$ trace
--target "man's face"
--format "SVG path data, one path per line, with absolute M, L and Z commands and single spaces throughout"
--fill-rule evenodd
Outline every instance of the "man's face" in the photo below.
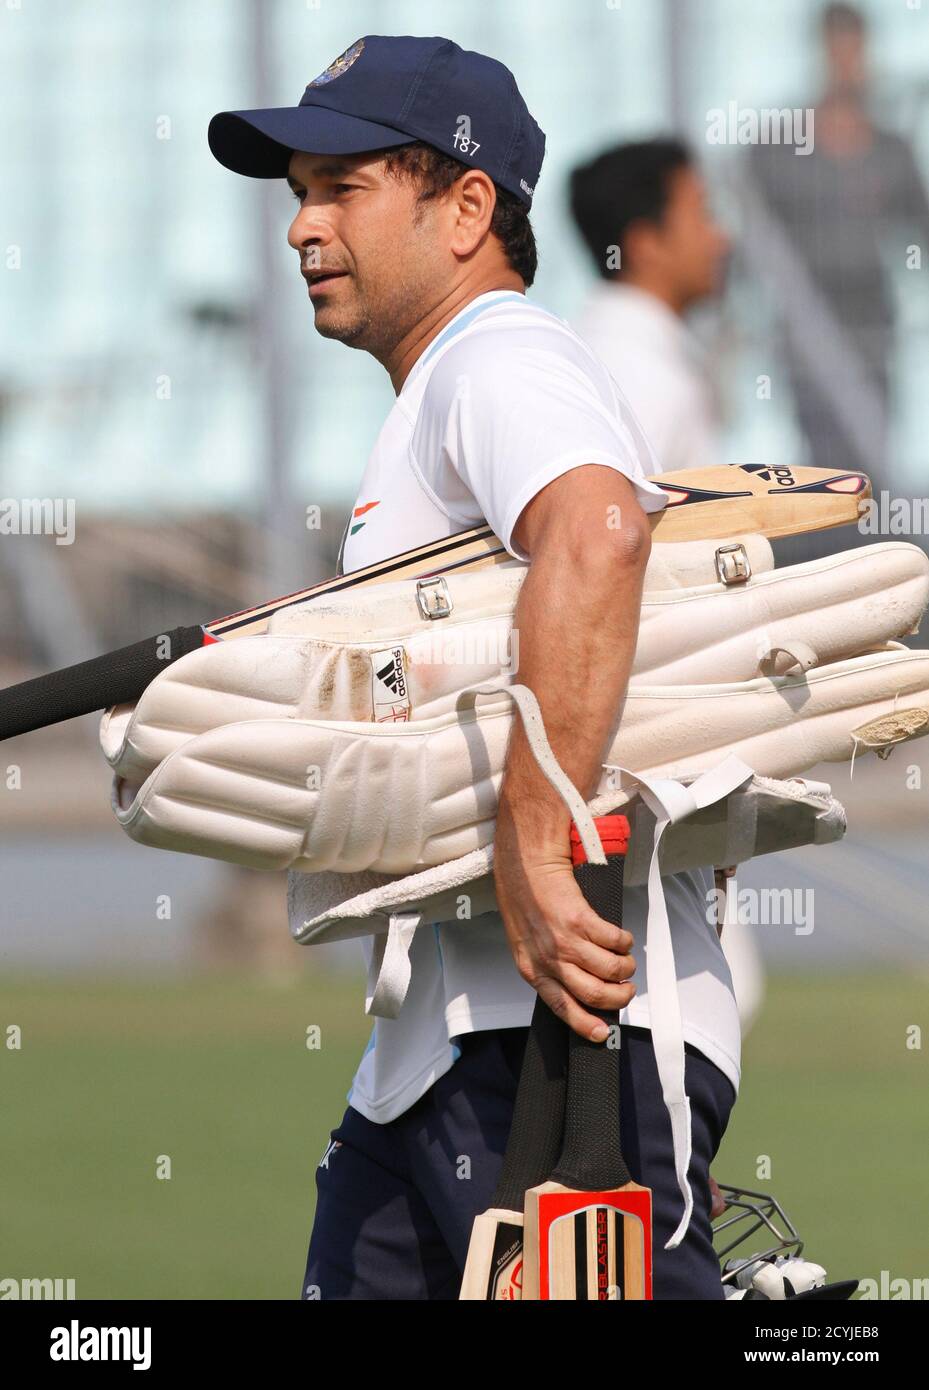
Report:
M 316 329 L 324 336 L 370 352 L 382 360 L 420 317 L 437 268 L 438 240 L 431 232 L 431 219 L 435 214 L 433 204 L 416 205 L 416 187 L 405 178 L 389 176 L 380 155 L 332 156 L 295 152 L 290 159 L 288 182 L 300 205 L 288 232 L 288 243 L 297 251 L 314 311 Z
M 655 253 L 681 307 L 719 291 L 722 280 L 724 261 L 729 249 L 729 238 L 712 215 L 703 181 L 692 169 L 685 167 L 675 171 L 669 179 L 667 204 L 655 240 Z
M 863 30 L 857 26 L 837 24 L 825 30 L 824 43 L 829 84 L 833 90 L 850 95 L 859 94 L 867 82 L 867 59 L 865 35 Z

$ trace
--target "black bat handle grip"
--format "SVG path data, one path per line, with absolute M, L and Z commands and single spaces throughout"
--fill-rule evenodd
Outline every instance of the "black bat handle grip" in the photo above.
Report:
M 537 996 L 521 1069 L 511 1126 L 501 1171 L 492 1205 L 505 1210 L 521 1209 L 526 1189 L 546 1181 L 561 1154 L 566 1094 L 567 1042 L 565 1025 L 551 1011 L 541 998 Z
M 204 644 L 204 632 L 200 626 L 181 627 L 0 691 L 0 740 L 136 699 L 159 672 L 184 655 Z
M 584 1190 L 617 1188 L 632 1180 L 623 1156 L 620 1138 L 620 1053 L 618 1045 L 618 1014 L 595 1010 L 614 1030 L 606 1043 L 593 1043 L 570 1030 L 568 1049 L 568 1073 L 564 1143 L 554 1178 L 567 1186 Z M 575 877 L 587 901 L 598 915 L 616 925 L 622 925 L 624 863 L 630 827 L 625 816 L 614 815 L 596 819 L 596 825 L 608 859 L 605 865 L 593 864 L 575 854 Z

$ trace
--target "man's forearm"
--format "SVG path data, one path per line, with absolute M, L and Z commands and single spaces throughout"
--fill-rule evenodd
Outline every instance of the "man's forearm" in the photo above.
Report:
M 643 583 L 650 542 L 645 530 L 610 531 L 605 528 L 581 539 L 560 539 L 544 544 L 533 554 L 513 620 L 518 636 L 518 681 L 529 686 L 538 698 L 552 750 L 567 775 L 587 799 L 595 792 L 603 757 L 618 722 L 634 656 L 638 632 Z M 540 840 L 564 844 L 568 812 L 538 768 L 517 719 L 510 746 L 501 794 L 501 807 Z
M 637 642 L 644 575 L 651 543 L 649 526 L 630 479 L 606 465 L 586 465 L 556 479 L 533 498 L 522 513 L 512 535 L 531 559 L 513 621 L 519 638 L 517 679 L 536 693 L 554 755 L 574 785 L 587 799 L 595 790 L 608 741 L 620 718 Z M 606 1029 L 598 1010 L 624 1008 L 635 994 L 631 933 L 593 912 L 572 872 L 568 847 L 569 812 L 537 766 L 518 718 L 514 719 L 496 824 L 494 875 L 497 899 L 516 967 L 558 1016 L 583 1037 L 602 1042 Z

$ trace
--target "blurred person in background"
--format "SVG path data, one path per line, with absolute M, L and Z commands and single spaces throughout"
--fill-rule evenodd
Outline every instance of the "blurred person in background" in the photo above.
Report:
M 929 247 L 929 206 L 912 150 L 903 136 L 877 125 L 869 108 L 868 34 L 864 15 L 849 3 L 831 3 L 822 12 L 819 23 L 825 70 L 825 86 L 813 111 L 813 148 L 801 156 L 792 143 L 756 145 L 752 151 L 751 178 L 762 205 L 794 263 L 772 284 L 786 331 L 790 377 L 798 423 L 807 443 L 809 463 L 825 467 L 862 466 L 870 473 L 875 490 L 894 485 L 894 466 L 886 461 L 895 309 L 893 275 L 906 269 L 907 246 L 914 241 Z M 780 258 L 762 254 L 753 269 L 768 277 Z M 843 543 L 828 533 L 822 533 L 836 550 Z M 802 548 L 804 557 L 812 553 L 809 542 Z
M 664 471 L 718 464 L 718 414 L 715 396 L 699 343 L 686 324 L 688 310 L 719 292 L 730 242 L 710 210 L 705 185 L 685 144 L 674 138 L 613 146 L 570 175 L 570 200 L 573 217 L 600 277 L 574 326 L 607 366 L 637 415 Z
M 570 201 L 573 217 L 598 274 L 598 280 L 574 326 L 604 362 L 642 426 L 663 471 L 709 466 L 720 462 L 719 422 L 714 389 L 699 343 L 685 321 L 688 310 L 719 295 L 730 240 L 712 214 L 704 182 L 686 145 L 677 139 L 656 139 L 614 146 L 571 172 Z M 743 1034 L 747 1033 L 760 1008 L 764 990 L 763 968 L 750 925 L 728 924 L 721 941 L 732 975 Z

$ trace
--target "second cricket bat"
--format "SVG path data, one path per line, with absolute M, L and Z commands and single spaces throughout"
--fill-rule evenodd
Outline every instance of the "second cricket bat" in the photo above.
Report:
M 545 1179 L 557 1160 L 562 1145 L 566 1088 L 567 1030 L 563 1022 L 555 1017 L 541 998 L 537 997 L 519 1080 L 511 1126 L 500 1176 L 490 1208 L 475 1218 L 460 1294 L 463 1301 L 519 1301 L 522 1295 L 524 1200 L 526 1190 Z
M 430 543 L 355 571 L 208 623 L 176 628 L 83 662 L 0 691 L 0 740 L 136 699 L 162 670 L 188 653 L 210 643 L 266 632 L 273 615 L 282 609 L 345 590 L 406 578 L 422 578 L 497 564 L 511 557 L 489 527 L 482 526 Z M 859 518 L 859 503 L 872 495 L 869 481 L 863 473 L 808 467 L 772 467 L 752 464 L 727 465 L 665 473 L 652 479 L 669 495 L 666 507 L 648 517 L 656 540 L 663 542 L 729 538 L 756 533 L 773 538 L 848 524 Z
M 550 1180 L 526 1191 L 522 1296 L 524 1300 L 649 1300 L 652 1296 L 652 1219 L 650 1190 L 633 1181 L 623 1157 L 620 1135 L 620 1060 L 617 1025 L 614 1038 L 597 1045 L 570 1031 L 568 1045 L 568 1076 L 563 1149 Z M 601 917 L 619 925 L 622 919 L 623 867 L 630 827 L 624 815 L 601 817 L 596 823 L 607 862 L 588 863 L 575 831 L 572 835 L 575 875 L 586 899 Z M 618 1015 L 603 1014 L 605 1021 L 618 1025 Z

